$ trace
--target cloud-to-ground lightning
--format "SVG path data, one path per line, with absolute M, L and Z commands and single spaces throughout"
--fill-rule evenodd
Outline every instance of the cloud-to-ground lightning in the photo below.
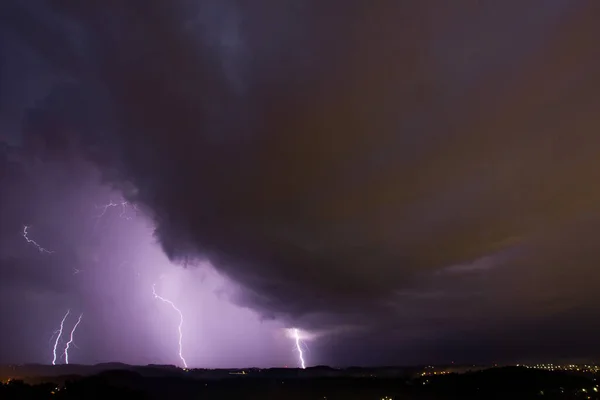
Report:
M 57 336 L 54 344 L 53 351 L 53 356 L 52 365 L 56 365 L 57 355 L 56 351 L 61 337 L 63 332 L 64 323 L 66 319 L 70 313 L 70 310 L 67 310 L 66 314 L 64 316 L 61 321 Z
M 69 364 L 69 356 L 68 351 L 70 347 L 70 346 L 73 342 L 74 338 L 74 334 L 77 328 L 81 321 L 83 314 L 80 314 L 78 319 L 74 326 L 73 327 L 70 334 L 70 338 L 65 347 L 64 353 L 65 361 L 66 364 Z
M 179 356 L 183 364 L 184 368 L 188 367 L 187 363 L 182 353 L 182 336 L 183 316 L 182 312 L 177 308 L 173 302 L 157 294 L 155 288 L 155 283 L 152 286 L 152 291 L 155 298 L 160 300 L 163 302 L 168 304 L 179 314 L 180 320 L 178 327 L 179 337 Z
M 33 245 L 37 248 L 39 252 L 44 253 L 51 254 L 55 252 L 47 249 L 38 244 L 35 240 L 29 238 L 28 236 L 28 232 L 29 226 L 25 225 L 24 225 L 22 234 L 24 238 L 28 243 Z
M 299 355 L 299 362 L 302 369 L 306 369 L 305 363 L 300 336 L 299 330 L 295 327 L 293 330 L 294 340 L 295 338 L 296 350 L 298 351 Z

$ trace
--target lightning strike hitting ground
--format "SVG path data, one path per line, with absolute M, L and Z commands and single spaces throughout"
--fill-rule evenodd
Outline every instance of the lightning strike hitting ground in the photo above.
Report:
M 295 340 L 296 348 L 299 354 L 299 360 L 301 368 L 304 369 L 306 368 L 304 359 L 300 336 L 298 329 L 294 328 L 293 331 L 294 336 Z
M 60 325 L 53 349 L 53 356 L 52 365 L 56 365 L 57 356 L 56 352 L 58 345 L 59 342 L 62 335 L 64 323 L 66 319 L 70 313 L 70 310 L 68 310 L 62 319 Z
M 153 294 L 155 298 L 160 300 L 165 303 L 169 304 L 179 315 L 180 319 L 180 322 L 178 326 L 179 338 L 179 356 L 183 364 L 184 368 L 187 368 L 188 366 L 182 354 L 182 334 L 183 316 L 182 312 L 174 305 L 174 303 L 169 300 L 162 297 L 157 294 L 155 288 L 155 284 L 153 284 L 152 287 Z
M 54 251 L 48 250 L 39 245 L 37 242 L 32 239 L 31 240 L 28 236 L 28 232 L 29 226 L 25 225 L 24 226 L 22 235 L 28 243 L 32 244 L 37 248 L 39 252 L 44 253 L 50 254 L 54 253 Z
M 74 334 L 77 328 L 81 321 L 83 314 L 80 314 L 78 320 L 73 327 L 70 334 L 70 338 L 66 345 L 64 352 L 65 362 L 67 364 L 69 364 L 69 356 L 68 351 L 70 346 L 73 342 L 74 336 Z

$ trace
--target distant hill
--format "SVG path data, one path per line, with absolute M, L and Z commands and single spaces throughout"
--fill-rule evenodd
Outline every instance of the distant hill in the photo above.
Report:
M 131 366 L 119 364 L 120 368 L 107 370 L 88 376 L 76 376 L 66 380 L 64 376 L 51 378 L 52 383 L 31 385 L 15 380 L 0 386 L 0 399 L 48 399 L 50 395 L 57 399 L 88 399 L 117 397 L 132 399 L 226 399 L 259 398 L 264 400 L 277 399 L 327 399 L 342 398 L 346 400 L 384 399 L 388 400 L 435 399 L 512 399 L 516 400 L 541 398 L 556 399 L 579 399 L 600 400 L 598 386 L 593 378 L 564 372 L 556 372 L 515 367 L 494 368 L 460 374 L 426 375 L 401 379 L 388 375 L 389 371 L 403 371 L 407 368 L 355 368 L 344 370 L 321 366 L 301 370 L 296 369 L 212 370 L 184 370 L 170 366 Z M 163 371 L 162 375 L 152 375 L 147 372 Z

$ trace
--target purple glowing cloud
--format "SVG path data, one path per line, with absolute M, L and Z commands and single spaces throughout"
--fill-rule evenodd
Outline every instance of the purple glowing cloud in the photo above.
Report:
M 273 366 L 289 364 L 282 321 L 265 321 L 253 311 L 233 304 L 230 299 L 239 287 L 219 274 L 206 262 L 197 263 L 194 268 L 183 268 L 168 260 L 154 236 L 154 224 L 141 214 L 136 218 L 124 218 L 122 206 L 125 202 L 112 201 L 99 208 L 102 224 L 94 223 L 93 236 L 96 241 L 95 246 L 82 248 L 80 253 L 81 263 L 86 266 L 85 273 L 76 274 L 79 284 L 85 288 L 89 310 L 86 326 L 109 322 L 98 329 L 112 346 L 104 351 L 113 356 L 94 359 L 98 361 L 120 361 L 134 363 L 174 363 L 186 367 L 219 366 L 223 367 L 256 365 L 261 366 Z M 148 302 L 149 298 L 159 299 L 176 312 L 154 314 Z M 156 282 L 152 277 L 160 276 L 160 294 Z M 174 332 L 164 327 L 178 327 L 174 341 Z M 238 336 L 239 327 L 244 327 L 244 336 Z M 88 332 L 81 340 L 92 340 Z M 108 307 L 112 299 L 118 306 Z M 148 287 L 152 288 L 152 296 L 148 296 Z M 137 332 L 145 333 L 134 340 Z M 82 353 L 79 358 L 85 359 L 86 355 Z M 172 358 L 172 354 L 177 355 L 177 361 Z

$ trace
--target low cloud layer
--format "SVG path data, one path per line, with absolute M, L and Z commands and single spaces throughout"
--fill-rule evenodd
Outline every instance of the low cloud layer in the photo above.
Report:
M 42 2 L 33 10 L 17 4 L 3 5 L 23 22 L 10 28 L 14 39 L 52 72 L 46 92 L 23 106 L 23 130 L 17 140 L 47 162 L 92 160 L 106 180 L 152 216 L 163 250 L 174 259 L 207 259 L 222 273 L 240 285 L 232 300 L 261 312 L 266 318 L 282 318 L 309 329 L 342 332 L 367 346 L 377 344 L 364 338 L 375 333 L 429 349 L 443 359 L 462 334 L 478 350 L 527 325 L 532 333 L 518 340 L 529 344 L 538 327 L 551 330 L 565 321 L 596 333 L 583 316 L 595 311 L 598 254 L 594 241 L 600 207 L 600 191 L 596 186 L 600 144 L 596 111 L 600 101 L 597 74 L 597 6 L 554 1 L 544 13 L 522 3 L 462 5 L 451 11 L 395 1 L 306 2 L 254 1 L 251 5 L 233 1 L 174 2 L 148 1 L 138 8 L 126 2 L 110 2 L 95 6 L 73 1 Z M 330 343 L 331 360 L 342 354 Z M 567 334 L 556 328 L 558 338 Z

